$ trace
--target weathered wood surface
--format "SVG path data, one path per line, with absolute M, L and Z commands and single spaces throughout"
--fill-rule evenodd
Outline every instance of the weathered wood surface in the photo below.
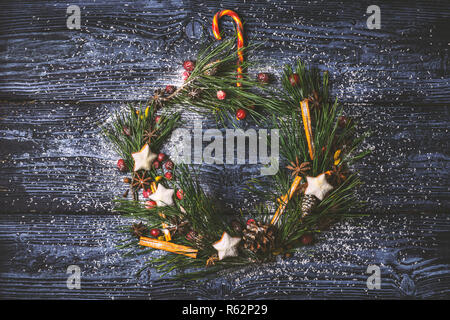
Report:
M 331 72 L 336 94 L 345 101 L 446 104 L 449 91 L 448 49 L 450 9 L 447 1 L 379 1 L 383 27 L 379 30 L 368 30 L 366 8 L 373 3 L 369 1 L 251 1 L 71 1 L 80 6 L 82 18 L 81 30 L 68 30 L 66 26 L 67 2 L 49 1 L 13 1 L 0 3 L 0 99 L 73 100 L 77 101 L 108 100 L 136 100 L 148 98 L 154 88 L 169 83 L 181 83 L 181 62 L 197 52 L 200 37 L 210 37 L 212 16 L 221 8 L 234 8 L 243 18 L 248 39 L 255 42 L 267 41 L 263 49 L 250 57 L 261 61 L 261 70 L 275 70 L 297 58 L 301 58 Z M 232 20 L 224 19 L 225 30 L 232 30 Z
M 120 105 L 111 103 L 95 104 L 53 103 L 48 102 L 22 105 L 2 102 L 0 110 L 0 154 L 3 159 L 0 180 L 0 213 L 29 212 L 43 213 L 104 212 L 110 210 L 112 199 L 121 195 L 126 189 L 116 168 L 117 156 L 103 138 L 98 123 L 104 123 Z M 365 147 L 372 149 L 372 153 L 355 168 L 361 172 L 361 178 L 366 184 L 358 190 L 362 200 L 369 201 L 365 212 L 449 212 L 449 146 L 450 136 L 448 130 L 449 108 L 407 107 L 386 108 L 381 106 L 375 107 L 348 107 L 346 112 L 360 122 L 360 131 L 370 130 L 374 132 Z M 249 194 L 244 189 L 248 181 L 259 174 L 260 165 L 204 165 L 201 170 L 201 179 L 211 194 L 227 204 L 230 210 L 251 205 L 253 201 L 245 201 Z M 192 127 L 197 115 L 186 112 L 183 116 L 187 127 Z M 170 155 L 173 150 L 171 139 L 164 150 Z M 216 126 L 210 119 L 204 122 L 204 128 Z
M 144 272 L 139 278 L 133 274 L 143 265 L 145 257 L 123 258 L 114 246 L 116 241 L 122 237 L 115 229 L 128 221 L 122 218 L 109 215 L 36 215 L 2 214 L 0 218 L 0 249 L 2 253 L 0 264 L 0 298 L 46 298 L 119 299 L 138 298 L 161 299 L 293 299 L 326 298 L 450 298 L 450 220 L 447 214 L 413 214 L 381 215 L 358 219 L 337 225 L 320 235 L 317 244 L 302 249 L 289 259 L 220 274 L 213 278 L 182 284 L 169 279 L 162 279 L 154 271 Z M 68 265 L 78 265 L 81 269 L 81 289 L 69 290 L 66 285 Z M 368 290 L 366 282 L 370 274 L 365 274 L 369 264 L 381 267 L 381 289 Z
M 143 298 L 160 299 L 183 298 L 291 298 L 449 298 L 450 271 L 449 178 L 449 31 L 450 5 L 445 1 L 380 1 L 382 30 L 367 30 L 365 10 L 373 2 L 303 1 L 114 1 L 71 1 L 81 7 L 82 30 L 67 30 L 66 25 L 66 1 L 13 1 L 0 3 L 0 298 Z M 374 133 L 366 142 L 374 152 L 357 166 L 365 185 L 358 190 L 361 199 L 369 202 L 364 212 L 374 215 L 338 225 L 322 235 L 315 246 L 299 251 L 292 259 L 218 276 L 213 279 L 182 285 L 152 272 L 135 279 L 132 274 L 142 266 L 144 258 L 123 258 L 115 247 L 116 227 L 128 221 L 111 214 L 111 199 L 125 191 L 115 166 L 117 157 L 102 138 L 97 124 L 108 120 L 111 113 L 127 101 L 146 100 L 155 88 L 170 83 L 181 84 L 181 61 L 194 56 L 203 37 L 210 37 L 212 15 L 221 8 L 234 8 L 244 20 L 248 39 L 255 42 L 267 41 L 266 45 L 250 57 L 261 62 L 257 71 L 268 71 L 279 77 L 281 66 L 301 58 L 331 73 L 333 92 L 346 106 L 346 113 L 360 121 L 359 132 L 369 129 Z M 248 166 L 213 166 L 201 168 L 201 178 L 207 190 L 227 206 L 229 213 L 252 204 L 243 188 L 247 180 L 256 176 L 259 168 Z M 80 265 L 82 272 L 82 290 L 68 290 L 65 285 L 67 265 Z M 365 271 L 370 263 L 382 268 L 382 290 L 367 290 Z M 183 115 L 189 127 L 196 115 L 188 113 Z M 232 30 L 232 20 L 224 19 L 223 28 Z M 205 128 L 215 126 L 211 119 L 203 119 Z M 170 154 L 173 148 L 170 142 L 163 150 Z

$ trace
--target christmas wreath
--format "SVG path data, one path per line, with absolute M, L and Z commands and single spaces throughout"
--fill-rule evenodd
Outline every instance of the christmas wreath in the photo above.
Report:
M 279 255 L 289 256 L 300 247 L 312 243 L 314 234 L 337 220 L 352 216 L 349 212 L 360 205 L 353 190 L 361 183 L 355 172 L 349 171 L 353 162 L 365 156 L 369 151 L 359 150 L 365 134 L 356 137 L 355 122 L 343 115 L 343 109 L 337 100 L 331 101 L 327 71 L 321 75 L 317 69 L 307 67 L 299 60 L 294 68 L 285 66 L 281 80 L 282 90 L 270 84 L 271 76 L 264 72 L 250 77 L 248 71 L 251 65 L 243 60 L 255 47 L 244 46 L 242 22 L 232 10 L 223 10 L 214 15 L 213 32 L 216 39 L 221 39 L 217 21 L 224 15 L 232 16 L 237 26 L 235 37 L 221 42 L 213 42 L 200 51 L 195 61 L 184 61 L 183 85 L 176 88 L 170 85 L 156 91 L 145 105 L 129 105 L 128 110 L 117 112 L 111 122 L 102 129 L 121 158 L 117 163 L 118 170 L 125 173 L 131 172 L 131 176 L 122 180 L 128 187 L 122 199 L 116 199 L 116 211 L 134 218 L 137 222 L 126 228 L 132 239 L 120 246 L 131 253 L 144 254 L 153 250 L 163 250 L 169 252 L 149 260 L 146 267 L 153 267 L 164 273 L 177 269 L 190 269 L 182 276 L 188 279 L 205 272 L 214 272 L 223 268 L 272 261 Z M 268 125 L 279 130 L 279 146 L 282 163 L 287 163 L 277 174 L 260 179 L 252 179 L 248 189 L 260 199 L 259 204 L 251 212 L 252 218 L 222 216 L 215 200 L 201 189 L 198 177 L 189 165 L 175 163 L 164 154 L 158 152 L 180 121 L 180 108 L 214 115 L 218 124 L 225 125 L 228 121 L 238 126 L 245 121 Z

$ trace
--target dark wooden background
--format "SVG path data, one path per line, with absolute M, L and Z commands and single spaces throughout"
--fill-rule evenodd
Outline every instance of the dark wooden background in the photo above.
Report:
M 289 299 L 312 298 L 450 298 L 449 133 L 449 35 L 450 6 L 447 1 L 282 1 L 278 0 L 240 1 L 70 1 L 81 8 L 81 30 L 68 30 L 66 26 L 67 1 L 1 1 L 0 9 L 0 298 L 139 298 L 162 299 L 184 298 L 249 299 L 272 298 Z M 98 124 L 109 120 L 112 112 L 130 101 L 144 101 L 157 87 L 181 83 L 182 60 L 194 57 L 202 38 L 210 37 L 212 16 L 222 8 L 235 9 L 244 21 L 247 39 L 256 42 L 266 41 L 265 46 L 250 58 L 260 62 L 259 70 L 279 76 L 282 65 L 300 58 L 332 74 L 333 92 L 346 106 L 346 113 L 360 121 L 359 131 L 373 131 L 366 145 L 374 152 L 357 166 L 365 185 L 358 190 L 360 198 L 368 202 L 364 217 L 338 224 L 320 235 L 317 244 L 299 252 L 289 259 L 266 265 L 237 270 L 193 283 L 181 284 L 152 270 L 135 277 L 133 273 L 143 266 L 146 257 L 126 258 L 114 247 L 121 236 L 116 229 L 129 221 L 111 213 L 111 199 L 124 191 L 115 164 L 117 157 L 100 134 Z M 219 198 L 231 212 L 251 204 L 242 188 L 258 171 L 252 166 L 204 166 L 200 172 L 207 191 Z M 81 290 L 68 290 L 66 285 L 68 265 L 79 265 L 82 271 Z M 368 30 L 366 9 L 372 3 L 381 7 L 381 30 Z M 381 268 L 381 290 L 368 290 L 366 268 L 373 263 Z M 186 112 L 187 127 L 198 116 Z M 224 18 L 222 26 L 231 31 L 232 21 Z M 204 127 L 215 126 L 211 119 L 205 118 Z M 164 151 L 171 153 L 170 141 Z

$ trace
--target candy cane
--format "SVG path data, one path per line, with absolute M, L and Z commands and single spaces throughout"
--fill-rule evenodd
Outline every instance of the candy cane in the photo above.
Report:
M 222 40 L 219 30 L 218 21 L 222 16 L 226 15 L 230 16 L 235 20 L 238 40 L 237 46 L 238 48 L 237 54 L 238 54 L 238 63 L 237 71 L 239 79 L 242 79 L 242 69 L 241 65 L 244 60 L 242 49 L 244 47 L 243 30 L 243 26 L 238 14 L 231 10 L 223 10 L 216 13 L 213 19 L 212 27 L 214 36 L 218 40 Z M 236 86 L 241 87 L 242 85 L 239 81 Z

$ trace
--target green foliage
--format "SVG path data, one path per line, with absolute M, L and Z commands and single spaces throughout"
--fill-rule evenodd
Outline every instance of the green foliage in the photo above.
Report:
M 234 117 L 237 109 L 245 109 L 252 120 L 258 122 L 265 121 L 267 114 L 285 113 L 286 109 L 279 99 L 275 99 L 276 93 L 272 88 L 243 73 L 241 78 L 237 79 L 236 62 L 238 58 L 235 46 L 236 36 L 220 42 L 214 42 L 206 46 L 198 54 L 196 65 L 189 78 L 166 103 L 166 107 L 181 105 L 185 108 L 202 114 L 213 115 L 218 123 L 225 125 L 226 121 Z M 217 90 L 222 90 L 226 92 L 226 100 L 217 99 Z M 201 93 L 194 99 L 188 94 L 193 90 L 197 90 Z M 241 66 L 244 71 L 252 65 L 245 61 Z M 208 71 L 215 68 L 218 72 L 213 75 L 208 75 Z M 255 48 L 247 47 L 242 49 L 245 54 Z M 240 87 L 236 86 L 239 81 L 243 85 Z
M 195 172 L 185 165 L 179 165 L 174 168 L 174 174 L 177 178 L 176 182 L 170 184 L 172 188 L 183 190 L 185 195 L 183 199 L 176 202 L 176 206 L 167 206 L 147 209 L 140 201 L 116 200 L 117 205 L 115 210 L 119 213 L 138 219 L 151 228 L 160 228 L 162 223 L 172 225 L 178 222 L 187 222 L 188 229 L 202 236 L 197 241 L 187 238 L 185 233 L 175 233 L 172 240 L 175 243 L 192 247 L 199 249 L 197 259 L 175 254 L 165 254 L 159 257 L 150 259 L 145 267 L 154 267 L 159 272 L 165 274 L 173 270 L 196 269 L 203 269 L 209 257 L 213 256 L 217 251 L 211 245 L 219 239 L 224 231 L 233 236 L 234 232 L 225 222 L 214 200 L 205 194 L 199 182 L 198 177 Z M 249 254 L 222 261 L 217 261 L 214 266 L 206 270 L 198 270 L 187 277 L 183 275 L 184 279 L 190 279 L 227 267 L 249 264 Z M 132 241 L 128 241 L 120 246 L 123 249 L 129 248 L 128 254 L 143 254 L 136 244 L 138 240 Z M 149 252 L 154 249 L 144 251 Z
M 361 205 L 355 197 L 355 189 L 361 182 L 357 175 L 350 173 L 349 165 L 367 155 L 369 151 L 357 152 L 359 146 L 367 134 L 356 137 L 356 125 L 354 121 L 347 120 L 344 126 L 339 126 L 339 118 L 343 113 L 343 109 L 336 99 L 333 103 L 329 98 L 328 72 L 323 73 L 322 81 L 318 70 L 313 68 L 309 69 L 299 60 L 294 71 L 290 66 L 285 66 L 282 82 L 285 94 L 283 97 L 287 106 L 291 113 L 285 117 L 273 117 L 273 127 L 280 129 L 280 153 L 284 162 L 310 162 L 311 169 L 301 174 L 303 183 L 306 183 L 306 176 L 314 177 L 328 171 L 333 171 L 332 177 L 336 178 L 336 170 L 344 175 L 345 179 L 339 183 L 334 182 L 334 189 L 314 208 L 313 213 L 302 219 L 302 213 L 301 209 L 303 197 L 300 191 L 286 204 L 286 209 L 277 224 L 277 244 L 282 248 L 299 246 L 299 240 L 303 234 L 319 231 L 324 221 L 336 221 L 346 217 L 352 217 L 351 211 L 358 210 Z M 265 181 L 252 181 L 248 189 L 260 197 L 278 206 L 278 198 L 289 190 L 294 178 L 286 169 L 281 169 L 276 175 Z M 313 139 L 315 148 L 314 158 L 311 162 L 300 107 L 300 101 L 313 97 L 316 92 L 320 102 L 319 108 L 311 108 Z M 293 73 L 297 73 L 299 77 L 298 85 L 292 85 L 289 79 Z M 261 190 L 272 190 L 272 192 L 261 192 Z M 269 216 L 273 216 L 273 212 L 268 212 Z
M 170 188 L 183 190 L 184 198 L 176 202 L 175 206 L 160 207 L 148 209 L 140 201 L 116 200 L 116 211 L 141 221 L 150 228 L 160 228 L 162 224 L 172 227 L 184 226 L 185 230 L 173 233 L 172 242 L 199 249 L 197 259 L 169 253 L 150 259 L 146 267 L 153 267 L 164 274 L 176 270 L 189 270 L 188 274 L 178 274 L 184 279 L 190 279 L 226 268 L 235 267 L 257 262 L 273 261 L 277 254 L 292 252 L 302 245 L 301 238 L 305 233 L 319 232 L 323 224 L 354 216 L 351 212 L 361 205 L 355 197 L 354 189 L 361 183 L 357 175 L 350 172 L 350 165 L 366 155 L 367 151 L 357 151 L 365 135 L 356 138 L 355 121 L 347 121 L 341 126 L 338 119 L 343 113 L 343 108 L 336 100 L 331 102 L 327 71 L 322 76 L 317 69 L 306 67 L 300 60 L 294 69 L 286 65 L 282 78 L 283 91 L 264 85 L 244 74 L 242 79 L 237 80 L 235 37 L 221 42 L 210 44 L 200 51 L 195 67 L 187 81 L 173 93 L 158 100 L 153 99 L 147 106 L 137 108 L 129 106 L 129 112 L 116 114 L 111 125 L 104 128 L 104 132 L 114 146 L 117 152 L 126 162 L 129 168 L 134 167 L 131 153 L 139 151 L 145 143 L 144 136 L 147 130 L 156 130 L 156 136 L 149 145 L 154 152 L 159 149 L 179 122 L 180 114 L 165 115 L 157 125 L 154 120 L 157 107 L 161 101 L 165 111 L 176 106 L 215 116 L 218 123 L 224 124 L 240 108 L 247 110 L 249 115 L 256 123 L 271 122 L 273 127 L 280 129 L 280 152 L 283 163 L 310 162 L 310 169 L 301 173 L 302 183 L 306 183 L 306 176 L 316 176 L 325 172 L 332 172 L 334 189 L 320 202 L 306 218 L 302 218 L 303 193 L 299 191 L 286 203 L 286 207 L 275 227 L 275 239 L 270 251 L 255 253 L 241 246 L 239 256 L 218 261 L 211 267 L 205 269 L 205 264 L 216 252 L 212 245 L 225 231 L 234 236 L 240 236 L 221 216 L 216 201 L 204 193 L 193 169 L 185 165 L 177 165 L 174 169 L 175 181 L 163 180 L 159 182 Z M 295 178 L 283 167 L 276 175 L 263 179 L 251 181 L 249 188 L 261 201 L 256 208 L 259 220 L 268 223 L 279 205 L 279 198 L 288 191 Z M 299 102 L 307 98 L 316 100 L 316 107 L 311 109 L 313 139 L 315 147 L 314 160 L 310 159 Z M 145 254 L 153 250 L 138 248 L 137 240 L 128 241 L 119 246 L 130 254 Z M 224 90 L 228 97 L 223 101 L 216 99 L 217 90 Z M 294 72 L 299 76 L 298 86 L 291 84 L 290 78 Z M 194 232 L 198 237 L 186 237 L 186 230 Z M 131 129 L 131 135 L 124 135 L 123 127 Z M 157 177 L 153 168 L 149 173 L 152 178 Z M 250 65 L 244 62 L 243 69 L 247 69 Z M 217 74 L 207 72 L 217 68 Z M 195 97 L 191 96 L 193 91 L 200 93 Z M 243 86 L 236 86 L 238 80 Z
M 170 116 L 162 116 L 158 123 L 155 122 L 155 115 L 156 111 L 155 104 L 152 103 L 148 105 L 141 104 L 136 106 L 129 104 L 127 113 L 120 110 L 114 114 L 112 122 L 102 127 L 103 133 L 112 144 L 118 155 L 125 160 L 128 168 L 133 168 L 134 163 L 131 154 L 140 151 L 145 143 L 145 132 L 155 130 L 155 136 L 149 145 L 152 151 L 160 150 L 163 144 L 171 133 L 180 123 L 180 115 L 176 113 Z M 125 134 L 124 130 L 129 130 L 129 134 Z

